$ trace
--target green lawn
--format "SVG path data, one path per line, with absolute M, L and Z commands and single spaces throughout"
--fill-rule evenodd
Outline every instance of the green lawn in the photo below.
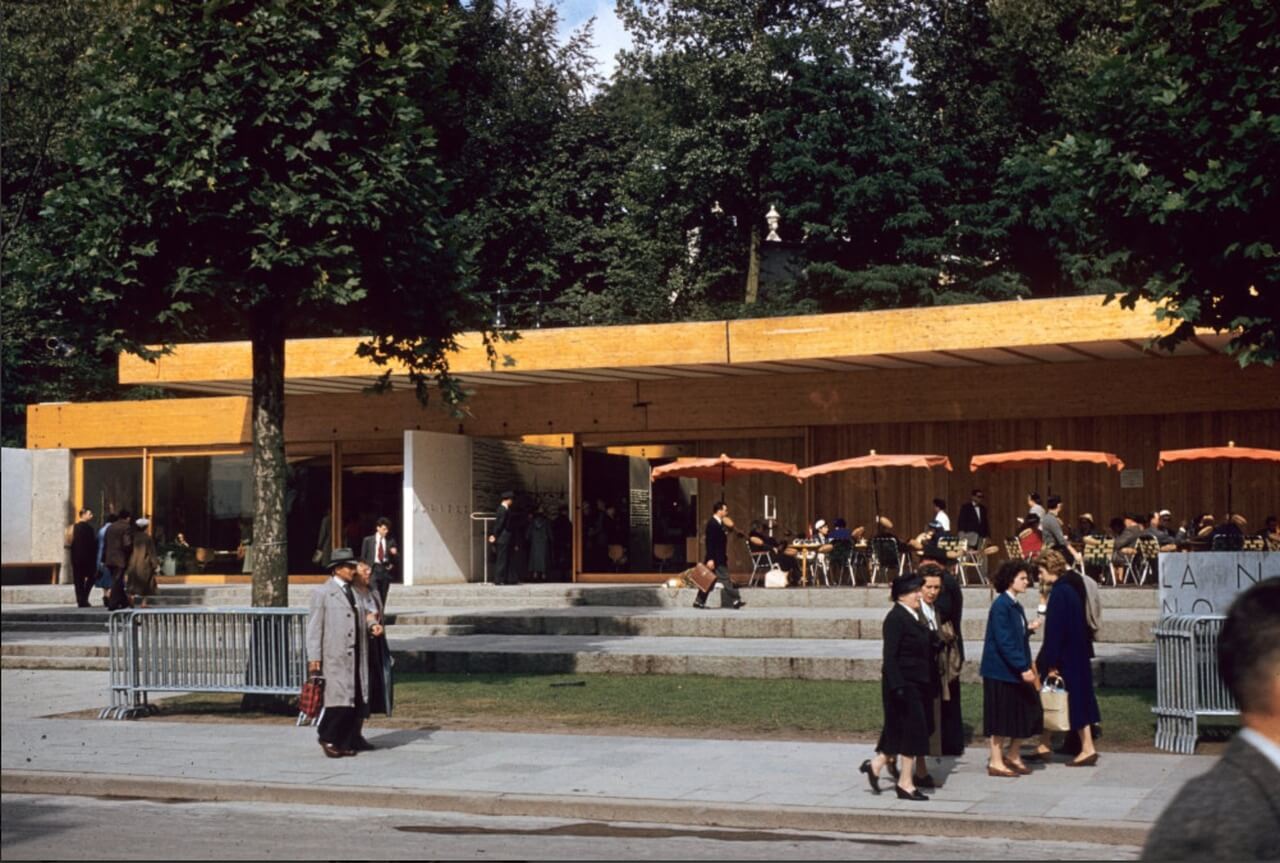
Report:
M 743 679 L 691 676 L 552 675 L 483 674 L 471 675 L 405 674 L 397 676 L 395 723 L 534 731 L 588 729 L 592 731 L 687 735 L 714 728 L 718 734 L 785 739 L 856 739 L 876 736 L 882 720 L 879 682 L 859 682 Z M 1098 691 L 1106 748 L 1150 747 L 1154 735 L 1153 689 L 1104 689 Z M 227 714 L 238 706 L 238 697 L 194 695 L 164 701 L 164 713 L 176 717 L 208 713 Z M 981 732 L 982 700 L 981 685 L 962 685 L 963 716 L 972 736 Z

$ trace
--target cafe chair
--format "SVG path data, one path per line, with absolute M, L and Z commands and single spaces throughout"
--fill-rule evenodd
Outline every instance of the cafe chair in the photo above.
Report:
M 1081 555 L 1086 572 L 1092 568 L 1102 571 L 1104 579 L 1107 574 L 1111 575 L 1113 587 L 1116 583 L 1111 563 L 1114 547 L 1114 539 L 1100 534 L 1092 534 L 1084 537 L 1082 555 Z
M 834 549 L 834 543 L 825 543 L 817 549 L 816 554 L 815 565 L 821 573 L 824 585 L 830 588 L 831 584 L 830 577 L 831 562 L 830 557 L 831 553 Z
M 871 539 L 871 565 L 869 577 L 869 584 L 874 583 L 879 575 L 884 574 L 886 584 L 896 575 L 902 574 L 904 563 L 904 559 L 900 553 L 897 539 L 890 536 L 878 536 Z
M 653 556 L 658 564 L 658 570 L 660 573 L 665 571 L 665 567 L 674 556 L 674 545 L 670 544 L 655 544 L 653 547 Z
M 1017 537 L 1007 537 L 1004 541 L 1004 548 L 1006 555 L 1010 561 L 1018 561 L 1024 559 L 1021 545 Z
M 1158 541 L 1155 537 L 1147 536 L 1141 536 L 1136 541 L 1136 554 L 1131 563 L 1131 568 L 1136 584 L 1145 584 L 1146 579 L 1149 575 L 1155 578 L 1155 570 L 1158 561 L 1159 547 Z
M 839 586 L 843 581 L 847 572 L 850 586 L 854 586 L 856 582 L 854 563 L 854 550 L 852 541 L 847 539 L 834 540 L 828 556 L 829 565 L 835 572 L 835 585 Z
M 1258 535 L 1248 536 L 1244 538 L 1242 549 L 1244 551 L 1263 551 L 1267 550 L 1266 538 L 1260 534 Z
M 748 553 L 752 563 L 752 571 L 748 586 L 755 586 L 758 580 L 774 566 L 774 561 L 769 547 L 757 536 L 749 536 L 746 541 Z
M 1211 551 L 1239 551 L 1244 550 L 1244 543 L 1245 539 L 1242 535 L 1230 534 L 1217 534 L 1212 537 Z

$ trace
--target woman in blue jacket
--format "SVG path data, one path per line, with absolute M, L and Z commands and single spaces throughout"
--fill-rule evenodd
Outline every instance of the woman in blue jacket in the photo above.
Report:
M 1027 562 L 1019 560 L 1006 562 L 991 579 L 994 589 L 999 592 L 989 611 L 980 671 L 984 684 L 984 735 L 989 738 L 990 750 L 988 774 L 992 776 L 1014 777 L 1031 773 L 1021 758 L 1020 749 L 1023 741 L 1041 733 L 1043 718 L 1029 644 L 1029 634 L 1039 626 L 1038 620 L 1028 626 L 1023 608 L 1016 597 L 1029 586 L 1031 567 Z M 1005 755 L 1004 744 L 1007 738 L 1009 752 Z
M 1079 575 L 1067 569 L 1065 560 L 1056 552 L 1048 551 L 1041 554 L 1037 561 L 1040 578 L 1050 589 L 1045 618 L 1043 643 L 1036 661 L 1037 668 L 1044 678 L 1055 672 L 1061 676 L 1068 694 L 1069 725 L 1080 737 L 1081 750 L 1077 758 L 1067 762 L 1068 766 L 1082 767 L 1096 764 L 1099 757 L 1094 744 L 1092 726 L 1102 720 L 1093 685 L 1090 658 L 1092 654 L 1090 630 L 1087 623 L 1085 608 L 1087 593 Z M 1037 753 L 1047 758 L 1046 745 Z

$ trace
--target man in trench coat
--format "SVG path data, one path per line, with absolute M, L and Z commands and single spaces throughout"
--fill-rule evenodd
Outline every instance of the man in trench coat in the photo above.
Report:
M 319 725 L 319 743 L 326 756 L 333 758 L 356 755 L 369 691 L 367 665 L 368 637 L 364 614 L 359 613 L 351 582 L 356 570 L 356 559 L 349 548 L 339 548 L 332 552 L 328 566 L 333 576 L 316 589 L 311 597 L 307 631 L 307 654 L 309 675 L 325 677 L 324 710 Z

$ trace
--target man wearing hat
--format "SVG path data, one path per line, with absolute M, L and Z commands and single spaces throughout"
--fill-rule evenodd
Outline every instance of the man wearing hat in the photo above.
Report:
M 492 527 L 488 536 L 488 541 L 493 551 L 494 562 L 493 571 L 493 583 L 499 585 L 518 583 L 510 574 L 510 549 L 512 537 L 512 529 L 511 506 L 515 496 L 514 491 L 506 490 L 500 493 L 500 501 Z
M 314 591 L 311 597 L 307 631 L 308 675 L 325 677 L 324 710 L 319 726 L 319 743 L 326 756 L 332 758 L 355 755 L 361 734 L 368 696 L 368 675 L 364 671 L 368 649 L 368 636 L 364 614 L 360 613 L 352 586 L 357 560 L 349 548 L 337 548 L 332 552 L 328 567 L 333 576 Z

